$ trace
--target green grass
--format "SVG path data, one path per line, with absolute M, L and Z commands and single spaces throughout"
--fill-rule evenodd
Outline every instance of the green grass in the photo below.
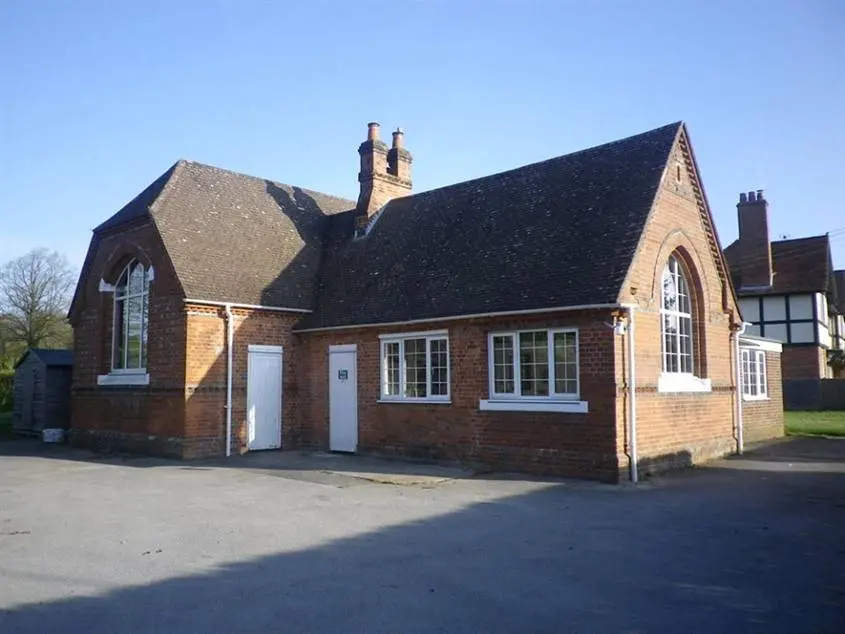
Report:
M 789 411 L 784 412 L 787 435 L 816 435 L 845 437 L 845 411 Z
M 12 412 L 0 412 L 0 437 L 5 436 L 12 436 Z

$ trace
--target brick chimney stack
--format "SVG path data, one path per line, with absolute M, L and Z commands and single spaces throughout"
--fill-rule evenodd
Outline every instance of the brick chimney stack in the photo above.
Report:
M 768 203 L 761 190 L 741 193 L 737 208 L 739 231 L 741 282 L 741 288 L 758 287 L 771 287 L 773 278 L 771 247 L 768 226 Z
M 379 124 L 371 121 L 368 125 L 367 140 L 360 144 L 358 151 L 360 156 L 360 171 L 358 176 L 360 191 L 357 207 L 363 218 L 369 218 L 389 200 L 410 194 L 412 189 L 410 166 L 412 161 L 411 155 L 404 147 L 404 132 L 398 128 L 393 134 L 393 145 L 389 151 L 384 142 L 379 139 Z

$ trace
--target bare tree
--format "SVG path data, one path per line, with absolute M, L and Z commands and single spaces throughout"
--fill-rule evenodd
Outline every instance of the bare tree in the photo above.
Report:
M 6 264 L 0 269 L 0 315 L 3 319 L 8 338 L 25 343 L 27 347 L 37 347 L 63 337 L 63 332 L 67 330 L 66 315 L 75 281 L 75 275 L 66 258 L 60 254 L 43 249 L 35 249 L 29 253 Z

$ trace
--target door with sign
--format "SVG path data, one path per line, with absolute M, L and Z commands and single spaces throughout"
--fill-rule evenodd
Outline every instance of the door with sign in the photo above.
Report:
M 329 346 L 329 385 L 330 451 L 353 452 L 357 451 L 358 431 L 357 385 L 357 349 L 354 345 Z

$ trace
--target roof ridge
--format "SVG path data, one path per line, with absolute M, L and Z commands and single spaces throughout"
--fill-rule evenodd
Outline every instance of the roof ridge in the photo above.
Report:
M 450 189 L 467 185 L 473 183 L 480 183 L 484 181 L 528 169 L 559 160 L 605 149 L 610 146 L 628 142 L 638 137 L 643 137 L 673 128 L 677 129 L 684 125 L 683 120 L 679 121 L 617 139 L 567 153 L 554 156 L 500 171 L 449 184 L 396 198 L 391 201 L 412 199 L 443 192 Z
M 180 162 L 188 166 L 192 165 L 200 168 L 213 170 L 248 179 L 272 184 L 277 186 L 286 187 L 293 189 L 299 189 L 312 194 L 316 194 L 341 201 L 348 202 L 354 205 L 355 201 L 343 197 L 302 186 L 278 181 L 268 178 L 254 175 L 202 162 L 189 159 L 180 159 Z
M 771 245 L 777 244 L 781 244 L 789 242 L 807 241 L 812 240 L 825 239 L 829 239 L 829 235 L 825 233 L 811 236 L 806 236 L 798 238 L 791 238 L 779 240 L 771 241 Z

